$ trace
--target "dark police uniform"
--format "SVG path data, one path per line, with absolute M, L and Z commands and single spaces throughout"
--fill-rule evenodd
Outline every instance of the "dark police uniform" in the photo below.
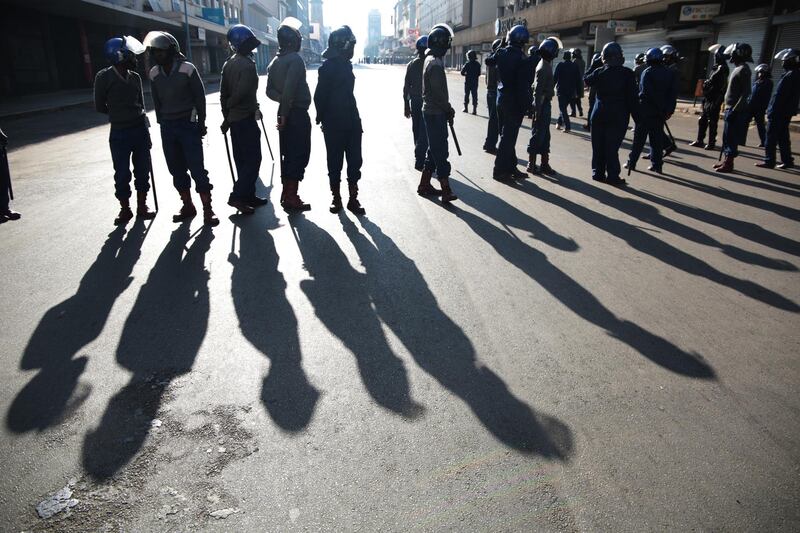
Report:
M 497 99 L 498 73 L 496 65 L 487 58 L 486 63 L 486 80 L 487 96 L 488 118 L 487 133 L 483 148 L 484 150 L 492 152 L 496 151 L 499 132 L 499 124 L 497 112 Z
M 450 104 L 443 58 L 434 56 L 429 49 L 424 65 L 423 74 L 423 114 L 428 140 L 428 149 L 425 162 L 425 170 L 434 171 L 439 180 L 450 178 L 451 166 L 448 160 L 449 155 L 448 146 L 448 118 L 455 114 Z
M 754 121 L 756 125 L 760 142 L 760 146 L 765 146 L 766 142 L 766 129 L 765 114 L 771 98 L 773 87 L 773 82 L 769 77 L 762 79 L 756 79 L 752 85 L 750 97 L 748 101 L 750 116 Z
M 663 156 L 664 125 L 666 117 L 674 112 L 677 101 L 677 82 L 674 71 L 661 64 L 657 64 L 647 68 L 642 74 L 638 96 L 639 104 L 638 119 L 635 127 L 633 144 L 629 156 L 629 166 L 635 165 L 640 155 L 645 142 L 649 137 L 652 164 L 653 168 L 661 171 Z
M 415 148 L 414 152 L 415 158 L 415 169 L 421 171 L 424 166 L 425 156 L 428 148 L 428 144 L 422 112 L 423 101 L 422 90 L 424 58 L 417 57 L 407 64 L 403 93 L 404 101 L 410 103 L 413 136 Z
M 582 57 L 577 57 L 572 60 L 578 71 L 578 83 L 576 89 L 576 97 L 571 103 L 571 116 L 575 116 L 576 110 L 576 106 L 581 118 L 583 115 L 582 100 L 584 96 L 584 86 L 583 79 L 586 69 L 586 64 Z
M 744 141 L 747 126 L 749 119 L 749 113 L 747 103 L 751 90 L 751 71 L 748 64 L 744 63 L 734 68 L 731 74 L 725 98 L 726 109 L 724 121 L 723 140 L 724 152 L 726 156 L 734 157 L 738 156 L 738 145 Z
M 318 71 L 318 82 L 314 96 L 317 123 L 321 123 L 326 144 L 329 181 L 332 188 L 338 189 L 341 179 L 341 173 L 345 156 L 347 160 L 347 179 L 349 183 L 357 183 L 361 176 L 362 156 L 361 146 L 362 138 L 362 126 L 354 94 L 355 78 L 350 60 L 340 56 L 326 59 Z
M 707 128 L 708 130 L 708 144 L 713 147 L 716 142 L 718 123 L 721 108 L 727 87 L 727 80 L 729 73 L 729 69 L 726 63 L 724 62 L 715 66 L 712 74 L 709 79 L 704 81 L 703 88 L 704 99 L 702 105 L 702 115 L 698 121 L 699 125 L 698 130 L 697 141 L 703 144 Z
M 776 147 L 780 148 L 781 159 L 783 164 L 788 167 L 793 166 L 794 162 L 792 157 L 789 130 L 789 123 L 792 117 L 796 114 L 800 100 L 800 69 L 790 69 L 783 75 L 778 83 L 776 91 L 771 100 L 767 112 L 768 121 L 765 156 L 764 162 L 768 164 L 774 164 L 776 157 Z
M 551 62 L 542 58 L 536 68 L 533 92 L 534 106 L 536 115 L 528 148 L 529 155 L 547 155 L 550 151 L 551 100 L 554 95 L 554 79 Z
M 582 80 L 580 80 L 577 66 L 571 60 L 565 59 L 556 66 L 553 73 L 553 78 L 555 83 L 559 109 L 559 117 L 557 122 L 559 126 L 563 124 L 566 132 L 571 130 L 571 124 L 569 114 L 569 107 L 576 97 L 579 83 L 582 84 Z
M 592 150 L 592 178 L 598 181 L 606 180 L 610 183 L 620 183 L 620 166 L 618 152 L 627 131 L 630 115 L 636 116 L 637 109 L 635 73 L 625 66 L 603 66 L 584 76 L 588 86 L 596 88 L 596 100 L 591 112 L 592 128 L 591 132 Z
M 481 64 L 476 60 L 468 60 L 461 70 L 461 75 L 465 77 L 464 87 L 465 91 L 464 102 L 464 109 L 466 112 L 470 94 L 472 97 L 473 110 L 477 107 L 477 97 L 479 80 L 481 73 Z
M 494 172 L 495 176 L 512 174 L 516 171 L 517 159 L 515 147 L 520 127 L 525 114 L 530 106 L 530 58 L 519 48 L 512 46 L 508 46 L 499 50 L 493 55 L 498 74 L 498 96 L 497 100 L 498 116 L 500 127 L 500 141 L 494 165 Z

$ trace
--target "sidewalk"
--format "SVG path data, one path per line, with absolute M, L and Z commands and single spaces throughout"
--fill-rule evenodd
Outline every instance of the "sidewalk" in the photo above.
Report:
M 70 90 L 28 95 L 7 99 L 0 101 L 0 120 L 16 119 L 33 115 L 82 106 L 91 106 L 93 102 L 93 89 L 79 89 L 77 90 Z M 218 74 L 202 78 L 207 89 L 217 90 L 220 78 Z M 149 81 L 143 81 L 144 94 L 149 95 L 150 91 Z

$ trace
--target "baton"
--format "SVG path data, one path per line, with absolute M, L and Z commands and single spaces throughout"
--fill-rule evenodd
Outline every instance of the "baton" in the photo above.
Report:
M 160 211 L 159 210 L 157 196 L 155 181 L 152 160 L 151 155 L 148 150 L 148 157 L 150 165 L 150 173 L 153 192 L 154 203 L 156 212 Z
M 452 122 L 448 121 L 449 128 L 453 138 L 457 151 L 458 155 L 461 156 L 462 154 L 458 140 L 453 126 Z
M 224 138 L 225 142 L 226 150 L 232 181 L 235 187 L 236 181 L 235 177 L 231 158 L 227 133 L 223 133 Z
M 671 132 L 671 131 L 668 125 L 668 123 L 665 119 L 664 126 L 665 124 L 665 128 L 671 140 L 671 142 L 673 146 L 676 145 L 675 139 Z
M 274 161 L 274 158 L 270 143 L 267 134 L 264 124 L 263 119 L 263 115 L 260 119 L 260 121 L 261 125 L 268 148 L 270 155 L 272 161 Z
M 5 167 L 4 171 L 5 170 L 8 183 L 7 190 L 8 188 L 9 198 L 10 200 L 14 200 L 13 190 L 11 181 L 10 168 L 7 155 L 7 150 L 4 145 L 2 148 L 3 163 Z

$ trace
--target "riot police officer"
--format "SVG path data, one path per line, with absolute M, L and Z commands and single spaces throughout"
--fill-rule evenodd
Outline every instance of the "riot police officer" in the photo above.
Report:
M 497 104 L 500 123 L 500 141 L 493 168 L 493 178 L 499 181 L 507 181 L 513 178 L 522 178 L 526 175 L 518 170 L 515 147 L 522 121 L 530 106 L 530 59 L 523 50 L 530 37 L 527 28 L 521 25 L 516 25 L 510 29 L 506 37 L 507 46 L 498 50 L 492 57 L 498 70 L 498 95 Z
M 470 94 L 472 97 L 472 103 L 473 105 L 472 114 L 476 115 L 478 86 L 481 73 L 481 66 L 477 59 L 477 54 L 473 49 L 466 53 L 467 61 L 461 70 L 461 75 L 465 77 L 464 88 L 465 91 L 463 112 L 468 112 L 468 105 Z
M 264 205 L 268 200 L 256 196 L 256 186 L 262 159 L 260 140 L 261 133 L 257 121 L 260 116 L 260 110 L 257 102 L 258 76 L 252 52 L 261 44 L 251 29 L 245 25 L 237 24 L 230 28 L 226 36 L 233 54 L 223 65 L 221 76 L 220 91 L 221 110 L 224 118 L 221 128 L 224 135 L 230 129 L 234 157 L 238 176 L 227 203 L 243 214 L 252 214 L 255 207 Z
M 332 197 L 330 212 L 337 213 L 342 209 L 340 186 L 343 157 L 347 158 L 347 177 L 349 196 L 347 209 L 358 215 L 364 215 L 365 211 L 358 199 L 358 182 L 361 176 L 362 154 L 361 150 L 362 134 L 362 126 L 354 94 L 355 78 L 351 64 L 356 38 L 349 26 L 343 26 L 331 32 L 328 41 L 328 47 L 322 54 L 325 59 L 318 72 L 318 82 L 314 96 L 317 125 L 321 122 L 326 146 L 329 181 Z
M 782 163 L 776 168 L 785 169 L 795 168 L 792 156 L 789 131 L 789 122 L 796 113 L 800 102 L 800 50 L 794 49 L 784 49 L 776 54 L 775 59 L 780 60 L 785 71 L 779 82 L 775 93 L 772 97 L 767 110 L 768 123 L 766 135 L 766 144 L 764 161 L 755 166 L 770 168 L 776 165 L 776 147 L 780 148 Z
M 277 119 L 279 132 L 281 159 L 281 177 L 283 188 L 280 203 L 286 212 L 307 211 L 311 209 L 310 205 L 302 201 L 298 194 L 299 184 L 303 179 L 310 158 L 311 140 L 311 122 L 308 112 L 311 102 L 311 95 L 306 79 L 305 63 L 299 53 L 302 41 L 300 30 L 302 23 L 293 17 L 287 17 L 281 24 L 277 32 L 279 48 L 278 53 L 269 64 L 266 92 L 268 98 L 279 103 Z
M 635 129 L 633 143 L 625 168 L 629 169 L 629 174 L 634 169 L 646 141 L 649 137 L 651 151 L 651 163 L 649 170 L 659 173 L 662 171 L 663 138 L 664 121 L 674 113 L 677 101 L 677 83 L 674 72 L 663 65 L 663 51 L 658 48 L 650 48 L 646 54 L 648 68 L 643 72 L 640 83 L 638 95 L 638 118 Z
M 752 61 L 752 49 L 748 43 L 735 43 L 728 46 L 724 53 L 735 66 L 731 73 L 725 98 L 726 110 L 724 119 L 723 142 L 723 161 L 714 165 L 715 172 L 728 173 L 734 171 L 734 160 L 738 153 L 738 146 L 744 139 L 749 118 L 748 101 L 751 90 L 751 72 L 747 63 Z
M 578 67 L 572 62 L 570 50 L 563 53 L 563 61 L 558 64 L 553 73 L 559 110 L 559 116 L 557 120 L 557 129 L 564 127 L 564 132 L 569 133 L 571 129 L 570 113 L 568 109 L 575 99 L 577 94 L 578 86 L 582 84 L 582 79 L 578 74 Z
M 8 139 L 5 133 L 0 128 L 0 224 L 10 220 L 17 220 L 21 218 L 21 214 L 11 209 L 9 203 L 12 195 L 10 169 L 8 164 L 7 149 Z
M 729 71 L 724 55 L 724 46 L 720 44 L 715 44 L 708 49 L 714 53 L 714 66 L 711 76 L 703 82 L 702 88 L 704 99 L 702 105 L 702 114 L 698 122 L 698 130 L 697 139 L 689 144 L 692 146 L 703 147 L 708 150 L 713 150 L 716 146 L 717 129 L 720 111 L 727 87 Z M 706 129 L 708 129 L 708 145 L 704 143 Z
M 751 88 L 751 95 L 748 101 L 750 116 L 754 121 L 756 125 L 760 143 L 759 147 L 764 148 L 766 143 L 766 131 L 765 114 L 772 94 L 773 84 L 769 65 L 765 64 L 760 64 L 754 68 L 755 79 Z
M 145 36 L 145 43 L 149 49 L 156 64 L 150 71 L 151 91 L 157 119 L 160 125 L 163 150 L 168 168 L 173 178 L 173 183 L 183 203 L 179 213 L 173 216 L 173 221 L 178 222 L 195 216 L 197 212 L 191 200 L 189 171 L 202 202 L 205 225 L 216 226 L 219 222 L 212 209 L 211 200 L 212 187 L 204 163 L 202 139 L 206 134 L 206 103 L 204 86 L 196 67 L 181 54 L 178 42 L 170 33 L 154 31 Z
M 130 182 L 131 177 L 130 164 L 132 159 L 134 170 L 134 183 L 137 194 L 137 216 L 143 219 L 152 219 L 156 214 L 150 211 L 146 203 L 151 169 L 150 155 L 151 141 L 145 112 L 141 78 L 136 71 L 137 61 L 136 56 L 145 50 L 144 46 L 132 36 L 110 38 L 104 45 L 104 53 L 111 65 L 97 73 L 94 82 L 94 103 L 97 111 L 108 115 L 110 124 L 109 142 L 114 169 L 115 193 L 121 208 L 114 224 L 123 225 L 133 217 L 130 202 L 131 193 Z
M 591 116 L 596 97 L 596 89 L 590 86 L 588 96 L 588 103 L 589 105 L 587 113 L 587 122 L 584 126 L 584 130 L 591 131 Z M 595 52 L 592 57 L 589 67 L 584 76 L 592 72 L 593 70 L 602 66 L 601 54 L 599 52 Z
M 533 85 L 533 111 L 534 118 L 531 137 L 528 145 L 529 163 L 526 170 L 531 173 L 553 174 L 555 172 L 549 164 L 550 142 L 551 102 L 554 95 L 554 80 L 551 62 L 556 56 L 560 47 L 558 41 L 552 38 L 546 38 L 539 46 L 540 61 L 536 68 Z M 538 168 L 536 163 L 537 155 L 541 155 L 541 164 Z
M 634 60 L 635 64 L 634 71 L 637 90 L 638 92 L 640 81 L 641 75 L 647 67 L 646 60 L 646 53 L 637 53 Z
M 576 96 L 571 105 L 571 110 L 570 117 L 576 117 L 576 106 L 580 117 L 583 117 L 582 100 L 584 96 L 584 86 L 583 79 L 586 69 L 586 64 L 582 56 L 582 51 L 578 48 L 573 48 L 571 51 L 572 61 L 578 69 L 578 82 L 576 90 Z
M 497 108 L 497 98 L 498 76 L 496 64 L 487 58 L 485 62 L 486 64 L 486 75 L 485 77 L 487 92 L 488 121 L 486 138 L 483 147 L 484 151 L 491 154 L 496 154 L 499 131 Z M 502 40 L 496 39 L 492 44 L 492 54 L 496 53 L 500 47 Z
M 415 169 L 421 172 L 424 168 L 424 163 L 428 145 L 422 113 L 423 100 L 422 95 L 423 68 L 428 40 L 427 36 L 420 36 L 415 43 L 417 53 L 417 57 L 407 64 L 403 90 L 404 110 L 404 117 L 412 119 L 412 130 L 414 143 Z
M 620 178 L 620 166 L 618 152 L 627 131 L 630 116 L 635 115 L 637 109 L 635 76 L 632 70 L 623 66 L 624 58 L 621 46 L 613 41 L 605 45 L 601 54 L 603 65 L 585 76 L 586 85 L 596 88 L 596 100 L 592 110 L 592 128 L 591 132 L 592 150 L 592 180 L 603 181 L 613 185 L 625 184 L 625 180 Z
M 663 58 L 663 62 L 666 67 L 674 73 L 674 82 L 676 85 L 676 91 L 679 80 L 679 69 L 678 64 L 682 59 L 677 49 L 671 45 L 665 45 L 661 47 Z M 664 151 L 663 157 L 667 157 L 677 149 L 677 145 L 667 129 L 667 122 L 670 117 L 666 117 L 664 121 L 664 127 L 662 131 Z

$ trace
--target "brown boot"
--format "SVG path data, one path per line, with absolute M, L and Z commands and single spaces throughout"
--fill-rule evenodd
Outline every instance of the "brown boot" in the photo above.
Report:
M 555 170 L 549 165 L 549 154 L 541 154 L 541 162 L 540 169 L 541 173 L 548 175 L 555 174 Z
M 431 183 L 432 171 L 424 169 L 421 174 L 421 179 L 417 191 L 418 195 L 423 196 L 440 196 L 442 193 L 442 191 L 434 187 Z
M 191 198 L 191 194 L 189 189 L 185 189 L 178 191 L 183 204 L 179 212 L 172 217 L 173 222 L 180 222 L 187 219 L 193 218 L 197 213 L 196 209 Z
M 538 172 L 538 168 L 536 164 L 536 158 L 537 158 L 536 154 L 530 154 L 529 157 L 529 162 L 527 167 L 526 168 L 526 172 L 533 174 L 539 173 Z
M 450 187 L 448 176 L 443 178 L 439 178 L 442 189 L 442 194 L 441 199 L 442 203 L 449 203 L 453 201 L 458 199 L 456 195 L 454 195 Z
M 341 198 L 340 189 L 340 184 L 336 183 L 335 185 L 331 184 L 332 201 L 329 210 L 332 213 L 336 213 L 340 212 L 343 206 Z
M 133 212 L 131 211 L 130 204 L 128 199 L 119 199 L 119 201 L 121 208 L 119 213 L 114 222 L 115 225 L 124 225 L 133 218 Z
M 357 182 L 348 182 L 349 194 L 349 200 L 347 204 L 347 209 L 357 215 L 364 215 L 366 212 L 364 208 L 361 205 L 358 199 L 358 186 Z
M 726 154 L 724 157 L 721 165 L 715 167 L 715 172 L 726 173 L 732 173 L 734 170 L 734 157 Z
M 299 181 L 288 178 L 287 177 L 284 189 L 285 198 L 283 204 L 282 203 L 284 209 L 287 213 L 309 211 L 311 208 L 310 204 L 304 203 L 298 195 Z
M 199 193 L 203 207 L 204 224 L 210 226 L 217 226 L 219 223 L 219 219 L 215 215 L 212 209 L 211 201 L 212 201 L 210 192 L 203 192 Z
M 155 212 L 149 210 L 146 200 L 147 198 L 147 192 L 143 191 L 137 191 L 137 217 L 146 220 L 152 219 L 156 216 Z

